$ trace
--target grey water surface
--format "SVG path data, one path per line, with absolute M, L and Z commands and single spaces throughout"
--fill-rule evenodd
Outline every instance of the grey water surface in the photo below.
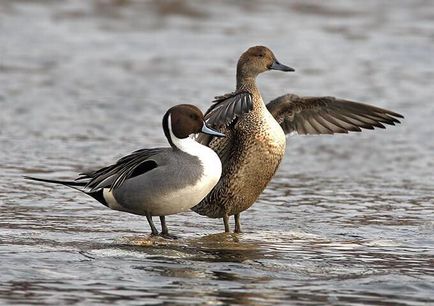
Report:
M 60 305 L 91 304 L 130 305 L 321 305 L 434 305 L 434 1 L 185 1 L 82 0 L 60 1 L 0 0 L 0 302 L 5 305 Z M 275 177 L 253 207 L 241 215 L 244 234 L 224 234 L 222 220 L 210 219 L 188 212 L 167 218 L 169 229 L 179 240 L 149 239 L 149 228 L 145 218 L 109 210 L 92 199 L 68 188 L 23 180 L 24 175 L 52 178 L 71 178 L 83 170 L 103 166 L 140 147 L 167 146 L 161 127 L 162 114 L 171 106 L 180 103 L 192 103 L 205 110 L 214 96 L 234 90 L 236 60 L 245 49 L 258 43 L 269 46 L 281 62 L 295 68 L 295 73 L 269 72 L 259 77 L 258 84 L 266 101 L 288 92 L 304 95 L 329 95 L 370 103 L 402 113 L 406 118 L 400 126 L 379 130 L 335 136 L 288 137 L 285 157 Z

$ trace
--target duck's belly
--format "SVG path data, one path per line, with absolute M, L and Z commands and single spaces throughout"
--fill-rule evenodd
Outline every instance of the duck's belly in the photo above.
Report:
M 227 202 L 225 204 L 225 210 L 228 215 L 237 214 L 249 208 L 256 200 L 265 188 L 275 173 L 284 155 L 286 141 L 284 133 L 280 126 L 267 111 L 263 122 L 254 124 L 250 122 L 238 127 L 241 131 L 245 131 L 237 141 L 239 145 L 238 149 L 227 169 L 226 175 L 228 190 Z
M 236 214 L 249 208 L 256 200 L 265 188 L 275 173 L 283 156 L 283 150 L 269 151 L 270 147 L 256 145 L 242 157 L 240 165 L 235 165 L 236 169 L 230 177 L 231 182 L 230 185 L 233 196 L 227 206 L 228 215 Z
M 161 216 L 170 215 L 189 210 L 191 208 L 202 200 L 210 191 L 215 185 L 220 177 L 216 177 L 214 181 L 205 183 L 207 184 L 201 183 L 178 190 L 160 195 L 160 197 L 146 203 L 146 212 L 153 216 Z
M 179 213 L 188 210 L 201 201 L 211 190 L 216 184 L 220 176 L 215 176 L 208 180 L 204 179 L 193 185 L 188 185 L 182 188 L 169 190 L 165 188 L 166 192 L 160 192 L 162 189 L 154 189 L 148 186 L 143 186 L 142 190 L 125 195 L 116 191 L 110 191 L 108 187 L 103 190 L 103 195 L 108 205 L 111 209 L 128 212 L 139 215 L 164 216 Z

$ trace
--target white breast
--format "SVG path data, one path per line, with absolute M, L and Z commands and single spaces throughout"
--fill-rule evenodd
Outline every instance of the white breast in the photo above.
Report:
M 186 187 L 164 195 L 160 198 L 158 207 L 152 207 L 151 210 L 153 215 L 169 215 L 188 210 L 199 203 L 212 189 L 217 183 L 221 177 L 222 167 L 221 162 L 217 154 L 211 149 L 198 143 L 190 137 L 185 139 L 176 139 L 174 142 L 177 147 L 188 154 L 198 157 L 201 163 L 203 170 L 202 176 L 200 178 L 194 185 L 186 186 Z

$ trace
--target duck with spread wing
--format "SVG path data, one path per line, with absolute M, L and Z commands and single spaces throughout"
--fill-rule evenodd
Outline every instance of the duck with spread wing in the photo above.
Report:
M 199 135 L 198 141 L 216 151 L 222 162 L 222 175 L 218 183 L 200 203 L 191 209 L 197 213 L 213 218 L 223 218 L 225 232 L 229 232 L 229 216 L 235 215 L 235 232 L 241 232 L 240 213 L 249 208 L 265 188 L 275 173 L 284 155 L 286 142 L 285 134 L 295 133 L 302 134 L 326 134 L 359 132 L 363 129 L 385 128 L 384 124 L 394 125 L 401 122 L 396 118 L 404 118 L 400 114 L 374 106 L 330 97 L 302 97 L 292 94 L 282 96 L 265 105 L 256 84 L 256 77 L 261 73 L 271 70 L 292 71 L 295 70 L 278 62 L 271 50 L 263 46 L 256 46 L 250 48 L 241 55 L 237 65 L 236 90 L 232 93 L 217 97 L 204 116 L 208 125 L 223 132 L 227 137 L 219 138 L 209 135 Z

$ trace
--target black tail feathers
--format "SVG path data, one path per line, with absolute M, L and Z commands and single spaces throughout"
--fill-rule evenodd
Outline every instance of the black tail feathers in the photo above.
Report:
M 79 187 L 84 187 L 86 184 L 86 182 L 68 181 L 57 180 L 38 178 L 34 177 L 24 176 L 25 179 L 49 183 L 52 183 L 64 185 L 72 188 L 77 189 L 76 186 Z
M 86 187 L 87 182 L 69 181 L 56 180 L 39 178 L 24 176 L 25 179 L 49 183 L 61 184 L 79 191 L 84 193 L 92 197 L 104 205 L 108 207 L 110 207 L 109 206 L 105 199 L 103 195 L 103 189 L 98 190 L 93 192 L 88 192 L 84 190 L 85 185 Z

